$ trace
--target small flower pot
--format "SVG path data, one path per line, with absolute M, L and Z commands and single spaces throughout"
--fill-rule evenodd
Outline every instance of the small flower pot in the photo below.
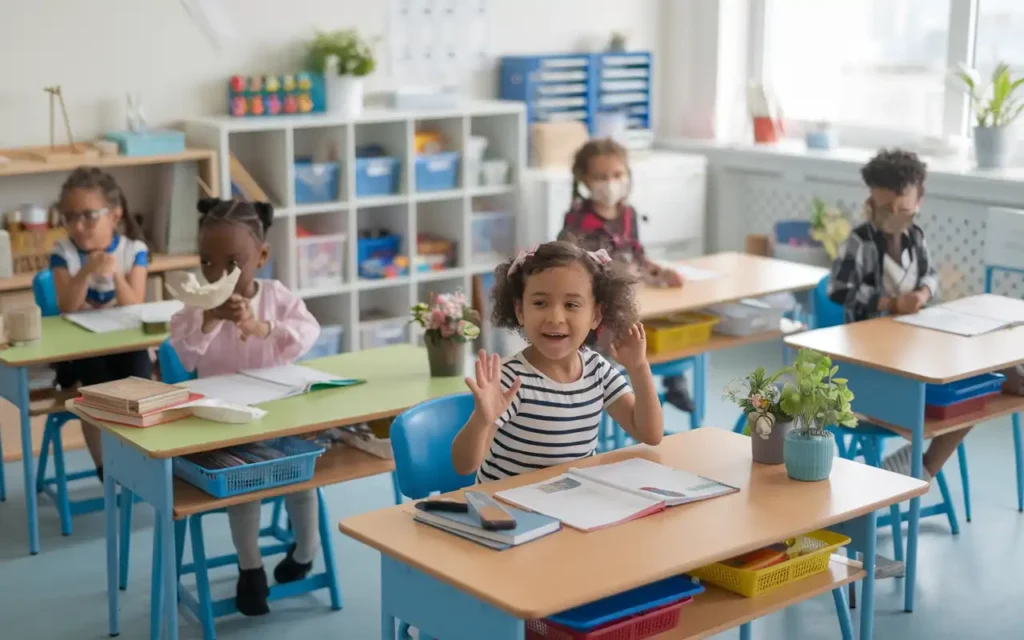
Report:
M 464 377 L 466 354 L 466 343 L 454 340 L 441 338 L 434 338 L 427 335 L 425 339 L 431 377 Z
M 810 435 L 803 431 L 790 430 L 784 437 L 783 456 L 788 476 L 794 480 L 812 482 L 824 480 L 829 477 L 833 463 L 834 453 L 834 443 L 832 434 L 826 431 L 824 436 L 818 435 Z
M 330 112 L 352 117 L 360 115 L 363 109 L 364 85 L 364 78 L 351 75 L 330 75 L 326 78 L 327 98 L 327 108 Z
M 1000 169 L 1008 166 L 1013 152 L 1013 137 L 1010 131 L 1005 127 L 987 127 L 975 126 L 974 131 L 974 144 L 977 169 Z
M 786 434 L 793 428 L 793 421 L 775 422 L 769 434 L 765 436 L 758 432 L 754 416 L 748 414 L 748 424 L 750 424 L 750 431 L 752 454 L 753 461 L 762 464 L 776 465 L 784 463 L 784 442 Z

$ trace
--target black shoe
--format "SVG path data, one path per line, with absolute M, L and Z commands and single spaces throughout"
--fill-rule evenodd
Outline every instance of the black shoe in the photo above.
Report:
M 687 387 L 685 378 L 681 377 L 663 379 L 666 390 L 666 402 L 683 412 L 692 414 L 696 411 L 696 407 Z
M 270 610 L 268 605 L 269 589 L 266 574 L 262 566 L 261 568 L 244 570 L 240 568 L 236 591 L 236 606 L 239 612 L 247 616 L 258 616 L 267 614 Z
M 96 473 L 99 481 L 102 485 L 104 482 L 104 470 L 102 465 L 96 465 Z
M 274 573 L 275 579 L 278 584 L 283 584 L 300 580 L 304 578 L 309 574 L 313 567 L 313 562 L 305 563 L 298 563 L 294 558 L 294 553 L 296 546 L 294 543 L 287 553 L 286 557 L 275 567 Z

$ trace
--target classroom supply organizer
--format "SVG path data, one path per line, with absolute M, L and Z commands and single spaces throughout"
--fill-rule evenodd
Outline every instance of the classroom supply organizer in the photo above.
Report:
M 511 239 L 475 252 L 473 241 L 475 212 L 515 213 L 526 160 L 525 107 L 521 103 L 504 101 L 465 101 L 453 109 L 411 111 L 367 108 L 357 117 L 331 113 L 259 118 L 209 117 L 186 122 L 187 143 L 214 149 L 219 155 L 221 193 L 230 193 L 239 176 L 232 176 L 232 157 L 236 159 L 275 207 L 275 220 L 267 235 L 275 258 L 274 276 L 301 297 L 321 324 L 343 326 L 341 350 L 349 351 L 396 340 L 410 344 L 417 339 L 406 323 L 409 307 L 431 294 L 472 289 L 472 277 L 490 272 L 517 249 L 515 215 L 511 215 Z M 508 165 L 491 169 L 498 183 L 470 178 L 466 157 L 479 158 L 478 171 L 487 160 Z M 435 133 L 444 143 L 417 151 L 417 133 Z M 335 271 L 311 268 L 321 254 L 340 257 Z M 434 251 L 438 238 L 451 243 L 451 255 L 441 262 Z M 385 324 L 381 320 L 401 320 L 401 330 Z M 476 153 L 486 139 L 486 156 Z M 391 260 L 371 261 L 390 254 Z
M 325 77 L 320 73 L 298 72 L 293 74 L 269 75 L 233 76 L 228 83 L 229 112 L 232 117 L 282 116 L 323 112 L 326 108 L 325 87 Z
M 715 326 L 719 322 L 719 318 L 713 314 L 694 312 L 683 312 L 666 317 L 645 321 L 645 326 L 648 345 L 648 353 L 655 354 L 678 351 L 708 342 Z
M 286 454 L 283 458 L 219 469 L 207 469 L 184 457 L 174 457 L 173 468 L 176 476 L 216 498 L 223 498 L 286 485 L 304 482 L 312 479 L 314 473 L 316 458 L 323 454 L 324 448 L 308 440 L 293 436 L 289 436 L 266 441 L 262 444 Z
M 989 373 L 942 385 L 928 384 L 925 391 L 925 417 L 941 420 L 952 418 L 983 410 L 992 396 L 1000 394 L 1007 376 L 999 373 Z

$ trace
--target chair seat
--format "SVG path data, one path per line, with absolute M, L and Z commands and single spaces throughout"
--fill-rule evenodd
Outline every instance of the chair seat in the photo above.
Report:
M 856 428 L 842 427 L 830 427 L 830 430 L 837 431 L 845 435 L 882 438 L 901 437 L 896 433 L 883 427 L 867 422 L 859 422 Z
M 651 371 L 654 376 L 669 377 L 677 377 L 683 375 L 694 366 L 695 362 L 694 358 L 686 358 L 684 359 L 654 364 L 651 365 Z

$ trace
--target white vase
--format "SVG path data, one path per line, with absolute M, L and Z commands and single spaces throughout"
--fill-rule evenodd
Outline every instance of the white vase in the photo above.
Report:
M 343 114 L 352 117 L 358 116 L 363 108 L 364 81 L 363 77 L 348 75 L 328 75 L 326 80 L 327 98 L 327 108 L 330 112 Z

